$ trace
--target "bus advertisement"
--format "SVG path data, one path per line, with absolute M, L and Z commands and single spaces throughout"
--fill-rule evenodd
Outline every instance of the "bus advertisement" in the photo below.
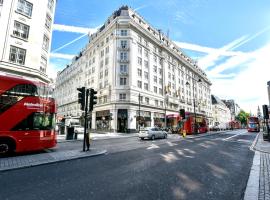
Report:
M 0 156 L 14 152 L 19 152 L 39 150 L 55 147 L 57 142 L 56 139 L 56 135 L 54 127 L 55 125 L 55 119 L 56 109 L 55 100 L 51 98 L 52 90 L 49 86 L 43 83 L 37 82 L 15 77 L 0 75 Z
M 166 116 L 167 120 L 167 128 L 171 130 L 172 133 L 183 133 L 184 130 L 186 133 L 187 134 L 193 134 L 196 132 L 196 128 L 195 128 L 197 125 L 197 133 L 204 133 L 208 132 L 208 126 L 207 119 L 204 115 L 198 114 L 196 114 L 196 124 L 195 121 L 195 117 L 194 113 L 185 112 L 185 119 L 182 119 L 179 114 L 171 114 Z
M 247 128 L 248 132 L 260 132 L 260 127 L 259 118 L 257 117 L 248 117 L 247 122 Z

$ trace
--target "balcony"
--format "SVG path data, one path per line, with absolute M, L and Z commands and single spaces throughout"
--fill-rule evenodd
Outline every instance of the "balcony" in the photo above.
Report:
M 125 51 L 129 50 L 129 46 L 127 45 L 120 45 L 119 47 L 118 45 L 118 50 L 125 50 Z
M 128 72 L 120 72 L 119 74 L 122 76 L 128 76 Z
M 121 63 L 129 63 L 129 60 L 127 59 L 119 59 L 118 61 Z

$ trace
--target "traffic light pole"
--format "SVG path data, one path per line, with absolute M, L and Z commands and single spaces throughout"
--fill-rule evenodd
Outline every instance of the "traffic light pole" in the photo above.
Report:
M 87 147 L 87 151 L 89 151 L 90 145 L 89 140 L 89 136 L 86 131 L 87 129 L 87 121 L 88 105 L 89 89 L 87 89 L 86 92 L 86 101 L 85 108 L 84 123 L 84 132 L 83 147 L 83 151 L 85 151 L 85 144 Z

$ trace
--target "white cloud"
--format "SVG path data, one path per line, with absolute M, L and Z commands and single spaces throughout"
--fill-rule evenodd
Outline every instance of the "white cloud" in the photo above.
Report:
M 57 68 L 60 66 L 57 66 L 57 64 L 50 62 L 47 68 L 47 73 L 50 79 L 51 78 L 55 80 L 57 75 L 57 70 L 58 72 Z
M 96 32 L 97 28 L 87 28 L 81 27 L 71 26 L 59 24 L 54 24 L 53 27 L 53 31 L 69 32 L 78 33 L 87 34 L 91 33 L 89 34 Z
M 211 89 L 212 93 L 222 98 L 229 99 L 233 99 L 247 112 L 252 111 L 252 113 L 256 115 L 257 107 L 268 103 L 267 94 L 267 83 L 270 79 L 270 67 L 269 69 L 270 61 L 269 53 L 270 51 L 270 43 L 261 48 L 249 53 L 244 56 L 239 56 L 233 57 L 227 60 L 227 62 L 217 66 L 216 67 L 215 73 L 211 74 L 210 80 L 211 78 L 213 83 Z M 250 62 L 245 63 L 246 68 L 243 70 L 232 79 L 212 79 L 219 75 L 219 72 L 227 68 L 237 67 L 241 63 L 248 61 Z
M 50 57 L 53 58 L 59 58 L 71 60 L 75 55 L 68 54 L 56 53 L 50 53 Z

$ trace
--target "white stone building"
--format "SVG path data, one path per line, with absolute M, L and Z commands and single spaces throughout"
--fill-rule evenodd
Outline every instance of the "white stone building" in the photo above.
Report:
M 213 127 L 215 127 L 221 129 L 225 129 L 230 128 L 229 123 L 231 120 L 235 120 L 232 118 L 232 114 L 230 110 L 223 101 L 218 98 L 217 96 L 211 95 L 212 103 L 212 119 L 210 122 L 210 128 Z
M 198 67 L 194 61 L 183 53 L 178 46 L 158 30 L 151 26 L 140 16 L 130 8 L 123 6 L 112 14 L 98 31 L 90 36 L 89 42 L 79 55 L 75 57 L 70 65 L 58 73 L 56 81 L 55 96 L 58 103 L 58 114 L 65 117 L 69 116 L 78 117 L 81 115 L 77 101 L 78 92 L 76 88 L 84 86 L 87 88 L 93 88 L 98 91 L 98 103 L 95 107 L 91 117 L 92 128 L 99 130 L 107 130 L 123 132 L 134 132 L 138 127 L 140 115 L 142 126 L 153 126 L 155 125 L 164 126 L 165 120 L 165 115 L 178 113 L 180 108 L 184 108 L 186 111 L 193 112 L 193 98 L 195 98 L 196 104 L 196 112 L 211 116 L 211 109 L 210 82 L 204 72 Z M 185 84 L 189 81 L 189 87 Z M 201 79 L 201 83 L 197 82 Z
M 54 16 L 56 0 L 0 0 L 0 22 L 1 26 L 0 37 L 0 73 L 5 74 L 12 74 L 48 83 L 50 81 L 46 73 L 47 65 L 49 61 L 49 56 L 52 34 L 52 28 Z

